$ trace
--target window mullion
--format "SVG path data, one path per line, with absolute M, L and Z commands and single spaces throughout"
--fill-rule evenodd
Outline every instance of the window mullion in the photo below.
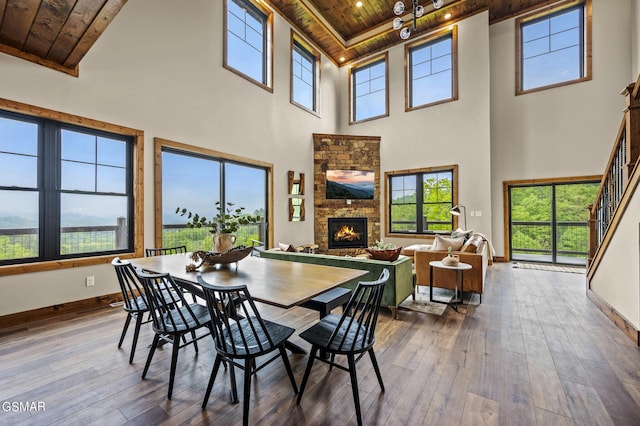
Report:
M 61 160 L 60 139 L 60 128 L 51 122 L 45 122 L 43 126 L 43 131 L 41 143 L 43 152 L 42 185 L 41 209 L 40 213 L 41 233 L 40 253 L 44 260 L 50 260 L 58 257 L 60 252 L 60 164 Z
M 423 208 L 424 200 L 424 185 L 422 184 L 423 176 L 421 173 L 415 174 L 416 178 L 416 229 L 418 233 L 425 233 L 423 215 L 424 217 L 424 206 Z

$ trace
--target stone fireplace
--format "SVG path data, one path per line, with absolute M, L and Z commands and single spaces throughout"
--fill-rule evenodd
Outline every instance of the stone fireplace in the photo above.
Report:
M 368 232 L 367 227 L 367 218 L 328 218 L 328 249 L 356 248 L 363 248 L 367 247 Z
M 314 144 L 314 239 L 320 253 L 354 256 L 363 253 L 369 242 L 380 240 L 381 231 L 380 190 L 381 173 L 380 166 L 380 137 L 368 136 L 313 134 Z M 327 199 L 326 192 L 327 170 L 350 170 L 371 171 L 375 173 L 374 192 L 374 199 Z M 329 222 L 332 218 L 341 220 L 348 219 L 361 218 L 365 220 L 364 227 L 360 233 L 361 241 L 342 241 L 336 246 L 332 240 L 332 236 L 337 230 L 330 230 Z

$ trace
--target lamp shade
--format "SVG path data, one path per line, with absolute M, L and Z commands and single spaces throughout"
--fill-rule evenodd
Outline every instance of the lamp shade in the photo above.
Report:
M 458 216 L 461 214 L 460 207 L 457 205 L 450 210 L 450 214 Z

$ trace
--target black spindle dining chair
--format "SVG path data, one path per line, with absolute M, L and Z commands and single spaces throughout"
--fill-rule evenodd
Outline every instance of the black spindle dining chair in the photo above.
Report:
M 149 307 L 142 284 L 138 278 L 133 267 L 129 261 L 122 261 L 119 257 L 115 257 L 111 262 L 115 269 L 123 298 L 123 308 L 127 315 L 118 345 L 118 349 L 121 347 L 129 326 L 132 319 L 135 319 L 134 333 L 129 360 L 130 365 L 133 361 L 135 352 L 141 326 L 144 322 L 149 322 L 150 320 L 144 321 L 143 318 L 145 314 L 149 312 Z
M 167 399 L 171 399 L 179 349 L 193 343 L 196 352 L 198 352 L 197 341 L 209 335 L 211 320 L 207 307 L 197 303 L 187 303 L 183 293 L 170 274 L 154 274 L 135 270 L 143 285 L 149 302 L 153 326 L 155 334 L 142 375 L 143 380 L 149 369 L 156 348 L 162 340 L 173 345 L 170 369 L 169 384 Z M 207 333 L 197 336 L 196 329 L 207 328 Z M 191 339 L 186 341 L 186 334 L 191 334 Z
M 185 244 L 180 246 L 170 247 L 165 247 L 149 248 L 145 249 L 145 256 L 148 257 L 163 255 L 174 254 L 186 254 L 187 250 Z
M 322 362 L 329 364 L 330 368 L 335 367 L 348 372 L 350 376 L 358 426 L 362 424 L 362 420 L 356 372 L 356 363 L 368 352 L 382 392 L 384 392 L 384 386 L 373 348 L 375 341 L 375 329 L 384 287 L 389 278 L 389 269 L 384 269 L 377 280 L 372 282 L 359 282 L 341 316 L 330 314 L 300 334 L 301 338 L 312 344 L 311 350 L 296 403 L 300 404 L 313 364 L 316 359 Z M 346 355 L 348 364 L 346 367 L 335 362 L 335 355 Z M 324 353 L 330 354 L 330 360 L 325 359 Z
M 231 390 L 232 401 L 237 404 L 238 400 L 234 370 L 234 366 L 244 370 L 243 415 L 243 424 L 247 426 L 250 401 L 251 377 L 265 366 L 280 357 L 283 362 L 296 395 L 298 390 L 285 348 L 286 341 L 294 333 L 294 329 L 262 318 L 246 286 L 217 286 L 209 284 L 198 275 L 198 280 L 204 291 L 208 308 L 212 319 L 214 344 L 217 353 L 203 402 L 202 408 L 205 409 L 218 371 L 221 363 L 225 362 L 230 368 Z M 257 366 L 257 358 L 275 351 L 280 352 Z M 241 364 L 235 360 L 244 360 Z

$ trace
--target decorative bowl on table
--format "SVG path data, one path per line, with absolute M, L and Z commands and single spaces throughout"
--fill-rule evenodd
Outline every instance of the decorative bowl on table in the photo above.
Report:
M 211 267 L 217 265 L 221 265 L 239 262 L 250 254 L 253 249 L 252 245 L 248 247 L 242 246 L 231 249 L 224 253 L 201 251 L 192 252 L 191 259 L 194 262 L 186 266 L 187 271 L 193 271 L 200 267 Z
M 383 249 L 369 248 L 365 248 L 365 250 L 368 254 L 370 259 L 388 261 L 393 261 L 397 260 L 403 247 L 395 247 L 397 248 Z

